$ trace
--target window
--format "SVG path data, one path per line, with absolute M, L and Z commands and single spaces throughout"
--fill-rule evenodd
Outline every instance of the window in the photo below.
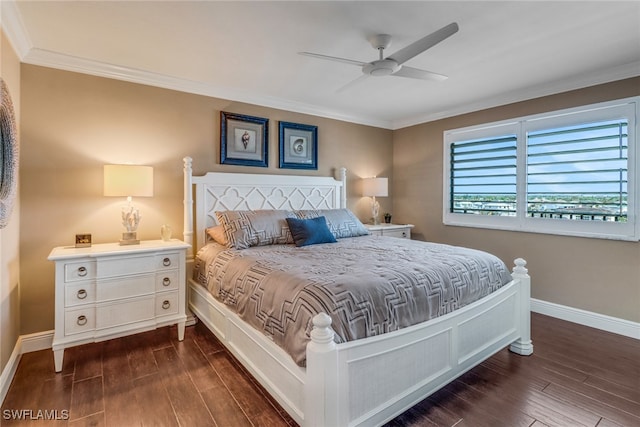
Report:
M 588 220 L 619 221 L 626 222 L 628 198 L 627 186 L 628 166 L 628 123 L 626 119 L 611 121 L 597 122 L 527 133 L 527 216 Z
M 639 240 L 638 187 L 633 178 L 637 173 L 638 167 L 635 116 L 639 98 L 635 98 L 522 118 L 511 121 L 448 131 L 444 135 L 445 144 L 444 209 L 443 216 L 445 224 L 629 240 Z
M 461 213 L 469 213 L 481 215 L 499 215 L 516 216 L 516 144 L 517 140 L 516 135 L 507 134 L 494 137 L 468 140 L 456 142 L 450 145 L 451 170 L 450 176 L 451 185 L 450 212 Z

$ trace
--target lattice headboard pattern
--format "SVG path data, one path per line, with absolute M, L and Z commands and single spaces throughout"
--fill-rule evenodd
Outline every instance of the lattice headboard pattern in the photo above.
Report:
M 184 241 L 193 245 L 193 239 L 195 235 L 195 252 L 207 241 L 205 229 L 216 224 L 215 211 L 230 210 L 288 209 L 329 209 L 346 207 L 346 171 L 343 167 L 340 171 L 341 181 L 330 177 L 225 173 L 208 173 L 202 176 L 192 176 L 191 158 L 184 158 L 185 196 Z M 195 209 L 193 209 L 193 197 L 195 197 Z

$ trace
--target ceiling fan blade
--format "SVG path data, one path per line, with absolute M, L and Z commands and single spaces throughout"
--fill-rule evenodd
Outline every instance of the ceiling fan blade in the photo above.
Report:
M 301 55 L 332 61 L 345 63 L 362 67 L 367 63 L 364 62 L 331 56 L 314 53 L 308 52 L 297 52 Z
M 395 61 L 399 64 L 403 64 L 405 62 L 439 43 L 457 32 L 459 28 L 457 23 L 454 22 L 401 49 L 387 58 Z
M 340 93 L 360 83 L 370 76 L 366 74 L 362 74 L 361 76 L 355 79 L 336 90 L 336 93 Z
M 428 71 L 406 66 L 402 66 L 398 71 L 392 74 L 393 76 L 397 76 L 418 79 L 424 80 L 439 81 L 443 81 L 449 78 L 444 75 Z

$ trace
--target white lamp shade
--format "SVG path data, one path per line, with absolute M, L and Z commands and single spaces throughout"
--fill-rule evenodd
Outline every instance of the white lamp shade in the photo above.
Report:
M 153 168 L 150 166 L 128 165 L 104 165 L 104 196 L 135 197 L 153 197 Z
M 363 179 L 363 196 L 374 197 L 388 197 L 388 178 L 382 178 L 374 177 L 372 178 L 367 178 Z

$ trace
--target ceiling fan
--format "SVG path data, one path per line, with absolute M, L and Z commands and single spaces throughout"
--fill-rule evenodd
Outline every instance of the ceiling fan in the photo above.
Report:
M 441 81 L 446 80 L 447 76 L 424 70 L 403 65 L 404 63 L 456 33 L 459 29 L 458 24 L 454 22 L 426 36 L 388 56 L 384 57 L 384 50 L 391 45 L 391 36 L 387 34 L 381 34 L 370 37 L 369 41 L 373 47 L 379 51 L 379 59 L 369 62 L 365 62 L 309 52 L 298 52 L 301 55 L 359 66 L 362 68 L 363 75 L 339 89 L 339 91 L 370 76 L 395 76 L 425 80 Z

